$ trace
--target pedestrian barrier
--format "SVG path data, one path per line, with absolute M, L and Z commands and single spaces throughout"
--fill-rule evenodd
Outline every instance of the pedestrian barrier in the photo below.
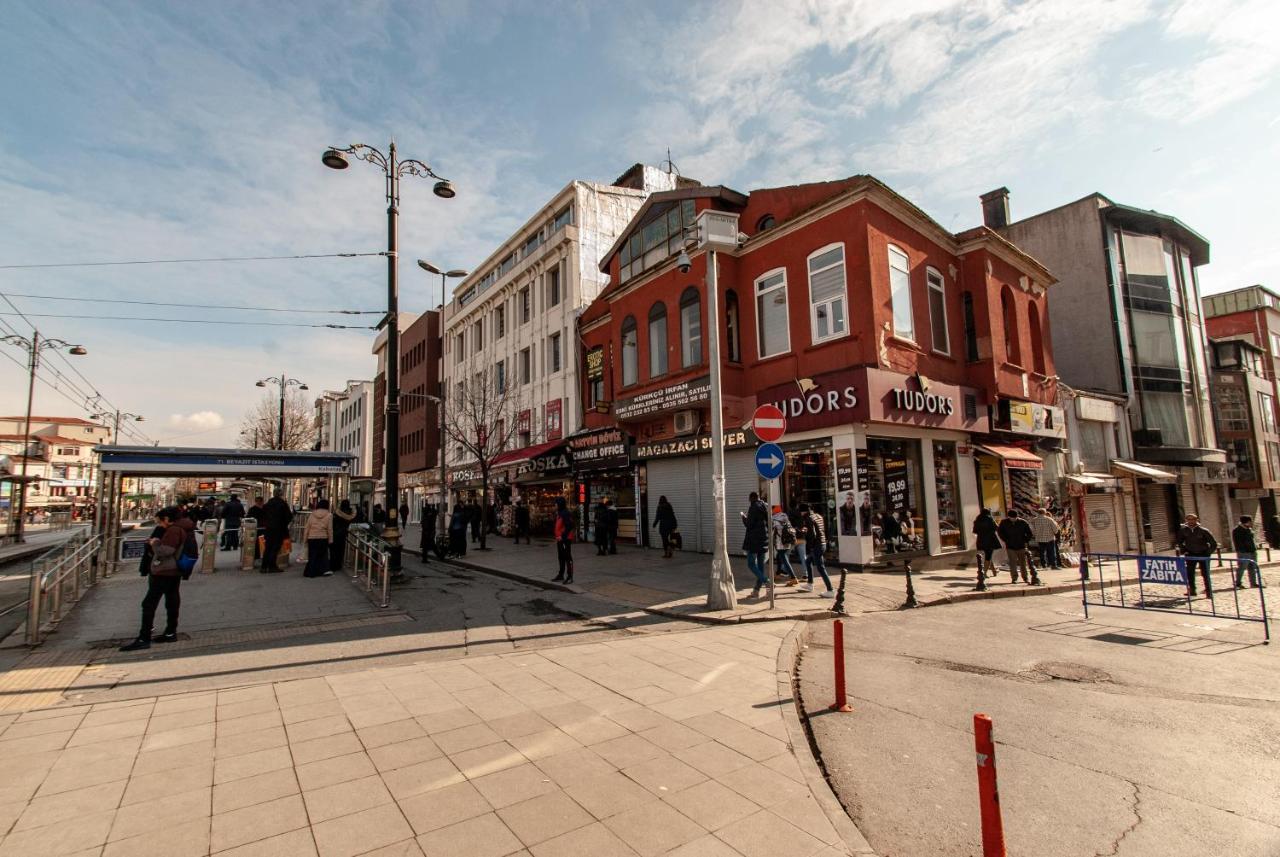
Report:
M 974 731 L 980 810 L 983 857 L 1005 857 L 1006 853 L 998 788 L 992 720 L 987 715 L 979 713 L 974 715 Z
M 843 623 L 841 619 L 835 619 L 833 626 L 833 641 L 835 700 L 830 708 L 834 711 L 847 713 L 853 711 L 852 707 L 847 703 Z
M 352 582 L 358 585 L 363 574 L 365 592 L 382 608 L 389 607 L 389 556 L 390 546 L 380 538 L 371 535 L 366 531 L 352 528 L 348 533 L 346 559 L 352 570 Z M 379 598 L 374 596 L 375 575 L 378 581 Z
M 1263 624 L 1265 644 L 1270 644 L 1270 630 L 1261 570 L 1255 561 L 1237 559 L 1236 567 L 1224 566 L 1220 553 L 1218 568 L 1214 568 L 1213 557 L 1092 553 L 1082 556 L 1080 563 L 1082 599 L 1086 619 L 1091 606 L 1199 616 Z M 1256 581 L 1256 586 L 1243 586 Z
M 30 583 L 27 624 L 25 638 L 27 645 L 40 644 L 46 625 L 57 623 L 71 606 L 78 602 L 83 592 L 96 582 L 95 569 L 95 555 L 102 546 L 102 535 L 76 537 L 33 561 Z

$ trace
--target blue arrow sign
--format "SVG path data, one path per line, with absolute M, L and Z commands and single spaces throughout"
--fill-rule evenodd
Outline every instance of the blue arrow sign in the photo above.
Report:
M 755 454 L 755 464 L 760 477 L 769 480 L 777 479 L 783 472 L 785 459 L 782 449 L 776 443 L 765 443 L 758 447 Z

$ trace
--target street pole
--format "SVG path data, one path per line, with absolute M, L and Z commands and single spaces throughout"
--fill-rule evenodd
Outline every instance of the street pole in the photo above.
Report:
M 447 274 L 441 271 L 441 299 L 438 323 L 438 337 L 437 350 L 439 361 L 438 376 L 439 408 L 440 414 L 438 440 L 440 463 L 441 504 L 437 516 L 437 537 L 442 540 L 445 536 L 447 524 L 445 520 L 449 503 L 447 479 L 447 451 L 448 445 L 445 433 L 447 385 L 444 376 L 444 357 L 443 314 L 446 300 L 447 282 Z
M 387 521 L 382 537 L 388 544 L 388 569 L 393 581 L 402 578 L 402 556 L 399 523 L 399 360 L 398 299 L 398 212 L 399 174 L 395 143 L 390 142 L 387 175 L 388 281 L 388 307 L 386 321 L 388 326 L 385 434 L 385 490 Z
M 717 252 L 709 248 L 705 255 L 707 269 L 706 274 L 710 377 L 710 401 L 711 423 L 713 519 L 714 544 L 710 579 L 708 588 L 707 607 L 711 610 L 736 610 L 736 586 L 727 550 L 727 526 L 726 522 L 722 399 L 721 385 L 720 330 L 717 289 Z
M 27 468 L 30 449 L 30 428 L 35 379 L 38 366 L 38 359 L 40 344 L 39 339 L 40 335 L 38 330 L 33 332 L 30 343 L 29 366 L 29 382 L 23 434 L 23 453 L 20 471 L 19 491 L 15 535 L 15 542 L 20 543 L 25 542 L 25 514 L 27 483 Z
M 287 381 L 286 377 L 283 372 L 280 378 L 280 387 L 279 406 L 277 436 L 277 448 L 282 451 L 284 448 L 284 438 L 285 418 L 284 414 L 285 404 L 285 396 Z

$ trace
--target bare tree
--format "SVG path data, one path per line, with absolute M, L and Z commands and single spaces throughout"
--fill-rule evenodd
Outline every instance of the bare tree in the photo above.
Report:
M 242 419 L 240 425 L 241 433 L 238 442 L 240 448 L 299 450 L 310 450 L 316 441 L 315 415 L 314 406 L 301 391 L 290 389 L 284 399 L 284 421 L 283 444 L 279 443 L 280 399 L 278 393 L 268 393 L 251 406 Z
M 512 442 L 520 428 L 519 419 L 526 406 L 513 385 L 493 367 L 482 371 L 448 391 L 447 414 L 445 437 L 447 443 L 462 449 L 464 456 L 471 458 L 480 472 L 482 487 L 482 523 L 480 529 L 480 550 L 487 549 L 486 542 L 491 472 L 497 459 L 514 446 Z

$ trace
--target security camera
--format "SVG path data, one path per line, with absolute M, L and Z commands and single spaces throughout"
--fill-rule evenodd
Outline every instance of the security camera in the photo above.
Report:
M 677 260 L 677 265 L 680 272 L 687 274 L 691 269 L 691 260 L 686 251 L 682 250 Z
M 736 236 L 736 243 L 738 247 L 742 247 L 747 241 L 749 237 L 746 233 L 742 232 L 738 232 Z

